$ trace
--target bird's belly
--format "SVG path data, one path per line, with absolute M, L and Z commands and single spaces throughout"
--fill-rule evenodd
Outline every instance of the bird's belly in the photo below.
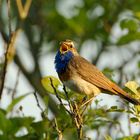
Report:
M 98 95 L 101 91 L 99 88 L 88 82 L 84 80 L 79 77 L 77 78 L 78 77 L 74 77 L 73 79 L 66 81 L 63 82 L 64 84 L 65 85 L 72 90 L 79 93 L 83 93 L 88 95 L 93 94 L 94 96 Z

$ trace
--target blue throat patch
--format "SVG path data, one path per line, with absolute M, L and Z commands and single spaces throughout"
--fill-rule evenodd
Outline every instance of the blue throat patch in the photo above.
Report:
M 58 51 L 55 57 L 55 62 L 54 60 L 55 66 L 55 68 L 58 74 L 60 74 L 66 71 L 67 66 L 69 62 L 73 56 L 73 53 L 70 51 L 66 52 L 65 54 L 61 54 L 60 51 Z

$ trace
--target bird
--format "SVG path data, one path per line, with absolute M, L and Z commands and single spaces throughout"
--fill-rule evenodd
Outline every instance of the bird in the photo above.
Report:
M 106 77 L 97 67 L 81 56 L 80 55 L 74 45 L 73 41 L 68 39 L 64 40 L 65 41 L 60 42 L 60 45 L 55 57 L 54 64 L 55 62 L 55 68 L 59 78 L 62 83 L 67 87 L 73 91 L 77 92 L 78 93 L 88 95 L 86 96 L 91 95 L 94 97 L 95 97 L 101 93 L 104 92 L 109 93 L 112 95 L 117 95 L 129 102 L 135 105 L 139 105 L 140 103 L 137 99 L 135 99 L 132 97 L 115 83 Z

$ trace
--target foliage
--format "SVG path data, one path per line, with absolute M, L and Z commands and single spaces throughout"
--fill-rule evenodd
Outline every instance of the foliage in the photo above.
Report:
M 140 106 L 133 106 L 121 101 L 110 107 L 102 105 L 102 100 L 98 99 L 94 100 L 94 104 L 89 102 L 83 105 L 83 101 L 89 101 L 91 97 L 86 98 L 82 95 L 77 94 L 64 87 L 57 78 L 53 76 L 47 76 L 42 79 L 42 75 L 40 60 L 42 56 L 52 54 L 57 51 L 59 42 L 68 38 L 74 40 L 77 44 L 77 48 L 80 53 L 86 46 L 84 44 L 90 41 L 95 42 L 96 46 L 89 45 L 92 47 L 91 53 L 92 52 L 96 51 L 96 55 L 92 57 L 92 63 L 102 67 L 100 62 L 106 60 L 107 56 L 110 57 L 114 52 L 118 52 L 115 59 L 119 61 L 119 66 L 114 67 L 113 57 L 110 58 L 110 62 L 103 69 L 104 74 L 109 78 L 117 83 L 121 86 L 124 81 L 124 77 L 130 81 L 125 86 L 125 90 L 129 92 L 135 98 L 139 99 L 139 84 L 133 83 L 129 80 L 135 81 L 140 79 L 140 64 L 139 57 L 140 51 L 139 47 L 140 33 L 140 3 L 136 0 L 110 0 L 109 2 L 105 0 L 100 1 L 96 0 L 89 0 L 73 1 L 67 4 L 67 1 L 61 0 L 49 0 L 45 1 L 41 0 L 18 0 L 14 1 L 10 0 L 0 0 L 0 37 L 3 42 L 2 47 L 4 48 L 5 52 L 0 59 L 0 97 L 2 101 L 4 99 L 2 95 L 6 94 L 4 91 L 8 92 L 5 82 L 10 78 L 5 76 L 8 70 L 9 72 L 9 66 L 12 62 L 18 67 L 26 79 L 33 88 L 35 98 L 37 102 L 37 106 L 41 112 L 41 120 L 37 121 L 32 117 L 21 115 L 14 117 L 13 115 L 17 110 L 17 105 L 25 98 L 29 98 L 27 94 L 19 96 L 18 91 L 16 92 L 18 83 L 18 74 L 15 86 L 10 92 L 12 97 L 12 100 L 6 109 L 2 109 L 2 105 L 0 108 L 0 140 L 40 140 L 67 139 L 78 140 L 81 133 L 83 139 L 90 139 L 90 131 L 94 135 L 94 139 L 102 139 L 109 140 L 113 139 L 120 140 L 134 140 L 139 138 L 139 132 L 134 132 L 131 128 L 131 124 L 140 125 Z M 27 49 L 32 59 L 33 68 L 30 70 L 26 67 L 26 63 L 18 50 L 19 46 L 24 55 L 24 48 Z M 126 137 L 122 124 L 124 115 L 126 114 L 129 127 L 126 128 L 129 132 Z M 136 66 L 131 73 L 129 71 L 128 65 L 132 65 L 135 60 Z M 22 37 L 22 44 L 18 43 L 18 37 Z M 112 77 L 117 73 L 118 75 L 118 80 L 116 80 Z M 41 108 L 41 103 L 45 104 L 45 110 Z M 45 67 L 49 67 L 49 63 L 47 59 Z M 24 113 L 20 105 L 19 111 Z M 50 118 L 50 110 L 54 115 Z M 39 100 L 37 94 L 41 97 L 41 101 Z M 118 29 L 121 33 L 117 34 Z M 43 51 L 45 45 L 46 51 Z M 131 54 L 127 57 L 128 52 Z M 14 96 L 15 92 L 18 96 Z M 109 99 L 108 96 L 106 103 Z

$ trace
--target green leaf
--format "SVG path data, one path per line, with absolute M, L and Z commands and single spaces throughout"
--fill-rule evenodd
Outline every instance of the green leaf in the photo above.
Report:
M 122 29 L 127 29 L 132 32 L 136 32 L 139 27 L 139 24 L 137 20 L 135 19 L 125 19 L 121 21 L 120 26 Z
M 112 138 L 108 135 L 106 135 L 105 138 L 105 140 L 112 140 Z
M 6 110 L 7 113 L 11 111 L 17 103 L 18 103 L 22 100 L 27 96 L 29 95 L 29 93 L 24 95 L 23 95 L 14 99 L 13 100 L 8 106 Z
M 21 130 L 19 129 L 23 127 L 27 128 L 28 131 L 30 131 L 30 126 L 34 119 L 33 117 L 13 117 L 15 118 L 10 118 L 11 123 L 12 122 L 14 127 L 12 131 L 15 133 L 19 130 Z
M 117 109 L 119 107 L 115 106 L 111 106 L 111 109 Z
M 125 87 L 132 91 L 134 94 L 134 96 L 133 97 L 139 100 L 140 98 L 140 91 L 138 90 L 140 86 L 139 85 L 136 81 L 128 81 L 125 85 Z
M 59 86 L 63 86 L 62 85 L 58 78 L 57 78 L 53 76 L 48 76 L 43 78 L 42 77 L 41 82 L 46 91 L 52 94 L 56 94 L 56 91 L 59 96 L 60 97 L 64 99 L 65 99 L 65 95 L 64 92 L 60 91 L 58 88 Z
M 55 87 L 57 89 L 59 85 L 61 85 L 60 81 L 55 77 L 53 76 L 48 76 L 43 78 L 42 78 L 41 82 L 43 86 L 46 90 L 47 91 L 54 94 L 54 89 Z M 51 84 L 51 80 L 52 78 L 52 82 Z M 52 86 L 53 83 L 54 88 Z
M 12 125 L 11 121 L 6 118 L 6 114 L 2 111 L 0 109 L 0 129 L 3 133 L 7 133 L 11 131 L 12 127 Z
M 140 62 L 139 60 L 137 65 L 140 70 Z
M 120 138 L 115 139 L 117 140 L 138 140 L 138 135 L 134 135 L 132 136 L 128 136 Z
M 133 123 L 139 122 L 139 119 L 135 117 L 131 117 L 133 118 L 130 118 L 130 121 Z
M 118 106 L 113 106 L 106 111 L 108 112 L 125 112 L 125 110 L 124 109 L 120 109 L 116 107 Z
M 129 33 L 125 35 L 120 37 L 117 43 L 117 45 L 123 45 L 129 43 L 133 41 L 139 40 L 140 38 L 140 32 L 137 32 L 133 33 Z

